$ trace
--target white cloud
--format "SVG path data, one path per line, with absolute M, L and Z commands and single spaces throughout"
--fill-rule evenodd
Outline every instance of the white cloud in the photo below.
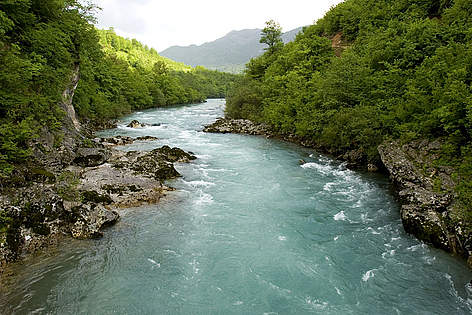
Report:
M 211 0 L 173 0 L 167 1 L 145 0 L 95 0 L 96 4 L 103 9 L 97 15 L 99 28 L 105 28 L 114 27 L 117 33 L 122 36 L 135 38 L 160 51 L 172 45 L 182 45 L 199 44 L 219 38 L 231 31 L 249 28 L 262 28 L 266 20 L 273 19 L 280 23 L 285 32 L 300 26 L 311 24 L 325 13 L 332 6 L 342 1 L 340 0 L 294 0 L 290 1 L 268 0 L 240 0 L 231 2 Z

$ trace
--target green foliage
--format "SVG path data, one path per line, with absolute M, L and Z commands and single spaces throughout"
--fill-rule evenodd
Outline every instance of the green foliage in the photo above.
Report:
M 150 49 L 134 39 L 125 39 L 117 35 L 111 30 L 97 30 L 101 50 L 95 47 L 97 57 L 82 63 L 81 74 L 81 81 L 77 90 L 74 104 L 81 118 L 101 119 L 115 118 L 134 110 L 160 106 L 201 102 L 210 97 L 224 97 L 228 88 L 235 79 L 234 75 L 212 71 L 201 68 L 192 69 L 184 64 L 175 62 L 158 55 L 154 49 Z
M 155 49 L 151 49 L 145 45 L 134 39 L 126 39 L 116 35 L 113 29 L 107 30 L 98 30 L 100 44 L 103 48 L 104 52 L 109 55 L 116 55 L 117 58 L 124 61 L 134 67 L 138 67 L 143 68 L 149 71 L 158 63 L 166 66 L 169 70 L 180 71 L 190 71 L 191 67 L 186 65 L 161 56 L 157 53 Z
M 195 69 L 160 56 L 156 52 L 134 39 L 130 40 L 117 36 L 113 30 L 99 31 L 92 26 L 94 5 L 84 5 L 85 1 L 67 0 L 6 0 L 0 2 L 0 86 L 0 179 L 11 173 L 14 164 L 23 162 L 29 155 L 29 143 L 44 127 L 52 131 L 60 131 L 64 115 L 61 105 L 63 91 L 69 87 L 73 71 L 79 68 L 80 80 L 72 102 L 81 120 L 106 120 L 119 117 L 133 110 L 173 104 L 200 102 L 209 97 L 223 97 L 236 76 L 203 69 Z
M 269 47 L 265 48 L 269 53 L 273 53 L 279 49 L 283 46 L 283 42 L 281 38 L 282 33 L 282 29 L 278 22 L 277 24 L 274 20 L 270 20 L 265 23 L 266 25 L 261 34 L 260 43 L 266 44 Z
M 281 133 L 291 133 L 307 139 L 333 154 L 342 154 L 350 150 L 360 150 L 371 163 L 378 160 L 377 146 L 386 139 L 398 138 L 405 142 L 418 138 L 440 138 L 445 140 L 440 163 L 453 166 L 456 170 L 457 193 L 463 209 L 472 209 L 472 142 L 472 3 L 466 0 L 346 0 L 332 9 L 314 25 L 307 27 L 293 42 L 274 52 L 268 52 L 250 61 L 246 67 L 245 76 L 228 95 L 226 113 L 228 117 L 248 118 L 270 124 Z M 335 57 L 330 40 L 335 36 L 347 44 L 341 57 Z M 468 216 L 464 212 L 459 217 Z

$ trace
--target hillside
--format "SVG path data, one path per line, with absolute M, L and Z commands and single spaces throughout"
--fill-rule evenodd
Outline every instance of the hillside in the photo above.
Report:
M 117 35 L 112 28 L 108 30 L 98 30 L 100 40 L 99 41 L 103 51 L 108 54 L 115 54 L 119 59 L 127 62 L 132 65 L 140 64 L 144 68 L 150 70 L 157 62 L 161 62 L 165 64 L 169 70 L 182 71 L 190 71 L 192 67 L 180 62 L 177 62 L 168 58 L 159 55 L 155 49 L 143 44 L 135 39 L 127 39 Z
M 205 43 L 199 46 L 195 45 L 187 46 L 173 46 L 161 52 L 161 55 L 174 60 L 179 61 L 192 66 L 200 65 L 209 69 L 215 69 L 223 71 L 236 72 L 240 72 L 251 58 L 261 55 L 264 51 L 264 45 L 259 43 L 261 31 L 261 29 L 246 29 L 238 31 L 232 31 L 225 36 L 214 41 Z M 301 27 L 282 34 L 282 38 L 285 43 L 291 42 L 302 29 Z

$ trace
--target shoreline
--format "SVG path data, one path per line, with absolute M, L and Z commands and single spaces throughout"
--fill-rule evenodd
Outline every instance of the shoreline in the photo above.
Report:
M 353 150 L 337 156 L 317 145 L 312 141 L 292 135 L 286 135 L 275 132 L 269 125 L 255 123 L 249 120 L 237 119 L 218 118 L 215 122 L 204 127 L 203 131 L 211 133 L 232 133 L 262 136 L 282 140 L 315 150 L 332 158 L 346 162 L 349 169 L 373 172 L 379 172 L 388 176 L 393 184 L 394 193 L 401 207 L 400 213 L 403 226 L 406 232 L 422 241 L 466 260 L 468 267 L 472 269 L 472 223 L 461 220 L 457 213 L 461 210 L 456 199 L 456 195 L 454 190 L 456 185 L 452 177 L 453 169 L 445 167 L 435 167 L 434 158 L 438 153 L 441 145 L 440 141 L 420 140 L 404 144 L 397 141 L 387 141 L 381 144 L 378 149 L 381 160 L 377 165 L 369 163 L 361 150 Z
M 195 156 L 180 149 L 167 146 L 159 146 L 150 152 L 142 151 L 125 152 L 113 148 L 139 141 L 158 141 L 155 137 L 148 136 L 135 138 L 119 136 L 107 138 L 81 138 L 79 142 L 76 138 L 58 150 L 53 149 L 47 154 L 37 153 L 30 163 L 17 170 L 6 185 L 2 185 L 0 195 L 1 222 L 0 231 L 0 275 L 8 264 L 19 261 L 28 256 L 71 237 L 75 239 L 91 239 L 103 237 L 102 228 L 115 224 L 120 218 L 118 209 L 136 207 L 148 204 L 155 204 L 174 188 L 164 185 L 166 180 L 182 176 L 174 169 L 174 163 L 182 162 L 187 163 L 195 159 Z M 90 135 L 96 132 L 88 128 L 82 132 Z

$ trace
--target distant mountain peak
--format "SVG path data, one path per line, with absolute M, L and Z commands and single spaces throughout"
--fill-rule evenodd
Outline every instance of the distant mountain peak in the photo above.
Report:
M 194 67 L 200 65 L 210 69 L 216 69 L 221 71 L 234 72 L 240 72 L 251 58 L 256 57 L 264 52 L 264 45 L 259 42 L 262 30 L 254 27 L 254 29 L 232 30 L 224 36 L 213 41 L 204 43 L 200 45 L 178 46 L 172 46 L 161 52 L 159 54 L 168 58 L 185 63 Z M 292 41 L 295 37 L 302 29 L 301 27 L 282 34 L 282 38 L 285 43 Z

